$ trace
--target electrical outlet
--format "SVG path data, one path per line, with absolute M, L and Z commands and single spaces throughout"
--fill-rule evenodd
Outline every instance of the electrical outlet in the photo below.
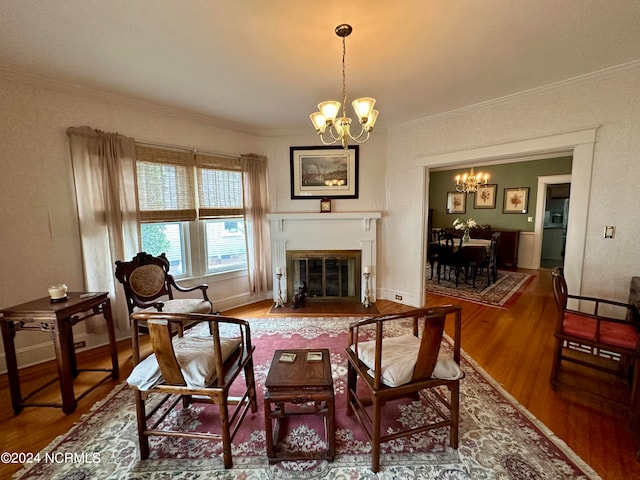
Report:
M 86 346 L 86 342 L 84 341 L 74 342 L 74 349 L 78 349 L 83 348 Z
M 395 295 L 395 299 L 397 300 L 401 300 L 400 301 L 404 298 L 400 295 Z

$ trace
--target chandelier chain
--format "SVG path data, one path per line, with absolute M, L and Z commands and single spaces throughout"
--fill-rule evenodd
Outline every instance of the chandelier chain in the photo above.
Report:
M 343 36 L 342 39 L 342 95 L 343 99 L 342 104 L 343 117 L 346 117 L 346 36 Z

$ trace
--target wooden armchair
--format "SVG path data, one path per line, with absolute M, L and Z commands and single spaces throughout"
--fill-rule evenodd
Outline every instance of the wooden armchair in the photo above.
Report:
M 129 314 L 141 310 L 177 313 L 212 313 L 212 304 L 207 295 L 207 285 L 203 284 L 192 287 L 180 287 L 169 272 L 170 264 L 164 253 L 156 257 L 140 251 L 131 261 L 116 261 L 115 276 L 123 286 Z M 199 290 L 202 298 L 174 298 L 174 290 L 183 293 L 193 292 Z M 182 330 L 182 324 L 178 327 Z
M 628 314 L 633 305 L 597 298 L 569 294 L 562 267 L 555 267 L 552 272 L 552 281 L 554 294 L 558 310 L 557 322 L 554 334 L 556 338 L 550 382 L 553 389 L 563 388 L 579 391 L 598 399 L 632 411 L 636 402 L 638 385 L 640 377 L 640 338 L 637 325 L 631 320 L 632 316 Z M 608 392 L 606 386 L 598 392 L 576 381 L 575 369 L 571 370 L 572 374 L 561 375 L 561 362 L 568 362 L 574 365 L 614 375 L 621 378 L 628 387 L 628 396 L 613 395 L 614 391 Z M 608 309 L 612 316 L 616 310 L 620 318 L 612 318 L 601 314 L 600 309 Z M 568 300 L 579 302 L 580 310 L 567 308 Z M 585 384 L 593 387 L 593 382 Z M 580 370 L 586 373 L 590 370 Z
M 403 313 L 377 316 L 352 323 L 349 327 L 349 346 L 346 350 L 348 361 L 347 415 L 355 414 L 370 442 L 372 451 L 371 471 L 378 472 L 380 465 L 381 443 L 443 427 L 450 427 L 450 444 L 453 449 L 458 447 L 459 401 L 459 382 L 463 376 L 460 361 L 461 306 L 447 306 L 416 309 Z M 385 402 L 408 396 L 416 396 L 440 418 L 433 423 L 386 434 L 380 430 Z M 445 320 L 450 314 L 454 321 L 453 355 L 439 355 Z M 400 327 L 408 332 L 404 335 L 388 337 L 388 332 L 397 331 Z M 365 388 L 358 391 L 358 378 Z
M 135 393 L 135 399 L 141 460 L 149 457 L 149 436 L 186 437 L 222 441 L 224 468 L 232 468 L 231 443 L 249 409 L 255 414 L 257 410 L 256 393 L 253 366 L 253 354 L 255 347 L 251 345 L 250 325 L 244 320 L 208 314 L 185 314 L 143 311 L 132 315 L 137 321 L 147 321 L 153 350 L 153 354 L 141 361 L 134 355 L 134 368 L 127 381 Z M 195 402 L 216 404 L 219 412 L 219 425 L 216 432 L 185 431 L 175 430 L 161 424 L 170 411 L 181 404 L 183 409 Z M 212 335 L 187 335 L 183 337 L 172 337 L 170 323 L 208 322 Z M 242 372 L 244 376 L 243 394 L 231 398 L 230 390 L 237 380 L 242 380 Z M 147 411 L 146 400 L 159 393 L 163 398 Z M 137 343 L 138 334 L 132 334 L 132 342 Z M 135 345 L 134 352 L 139 352 L 139 346 Z

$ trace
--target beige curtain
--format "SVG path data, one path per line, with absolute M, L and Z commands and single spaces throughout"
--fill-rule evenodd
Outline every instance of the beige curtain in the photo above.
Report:
M 86 291 L 109 291 L 113 314 L 117 328 L 123 329 L 128 327 L 128 311 L 122 295 L 116 295 L 118 287 L 114 274 L 115 260 L 128 260 L 138 252 L 138 211 L 136 202 L 135 139 L 116 134 L 103 132 L 89 127 L 70 127 L 67 131 L 70 140 L 71 156 L 73 165 L 82 248 Z M 89 322 L 87 327 L 91 332 L 100 333 L 104 330 L 104 322 Z
M 251 294 L 255 294 L 265 292 L 271 289 L 272 278 L 271 271 L 271 258 L 269 226 L 266 216 L 269 208 L 269 202 L 267 186 L 267 180 L 266 157 L 252 154 L 241 156 L 241 166 L 243 173 L 243 184 L 245 211 L 245 221 L 247 230 L 249 286 Z

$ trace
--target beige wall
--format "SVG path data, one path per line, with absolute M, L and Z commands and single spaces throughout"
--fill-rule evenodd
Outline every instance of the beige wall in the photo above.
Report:
M 48 284 L 65 282 L 73 292 L 84 288 L 72 169 L 66 127 L 86 125 L 109 132 L 116 132 L 145 141 L 194 147 L 219 153 L 236 154 L 258 152 L 258 139 L 256 135 L 223 130 L 208 120 L 110 96 L 14 75 L 0 71 L 0 219 L 0 307 L 7 307 L 47 295 Z M 47 334 L 24 332 L 16 336 L 20 366 L 30 364 L 52 356 Z M 210 283 L 210 295 L 214 302 L 247 302 L 247 278 L 235 276 L 224 282 Z M 85 340 L 89 346 L 105 342 L 104 338 L 84 334 L 80 324 L 76 329 L 76 340 Z M 4 371 L 4 359 L 2 355 L 0 369 Z M 129 332 L 117 332 L 121 338 Z
M 640 274 L 640 251 L 637 247 L 637 240 L 640 236 L 638 217 L 640 202 L 636 186 L 636 173 L 640 158 L 640 69 L 638 65 L 524 94 L 395 128 L 388 133 L 388 164 L 395 167 L 387 169 L 387 213 L 389 237 L 387 251 L 403 251 L 409 254 L 397 256 L 388 264 L 382 281 L 394 289 L 410 291 L 416 299 L 420 294 L 422 267 L 416 260 L 421 254 L 421 242 L 425 221 L 423 204 L 426 185 L 422 172 L 427 169 L 416 160 L 447 152 L 459 152 L 597 127 L 593 156 L 592 176 L 589 200 L 579 207 L 586 212 L 584 247 L 585 254 L 581 268 L 582 293 L 605 296 L 621 300 L 626 300 L 631 277 Z M 604 225 L 617 226 L 617 238 L 610 240 L 602 239 Z

